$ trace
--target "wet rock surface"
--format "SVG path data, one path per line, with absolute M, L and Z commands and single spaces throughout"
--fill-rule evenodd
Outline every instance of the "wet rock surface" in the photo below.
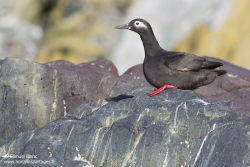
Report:
M 169 90 L 153 97 L 149 97 L 148 92 L 152 88 L 144 87 L 135 90 L 119 99 L 114 98 L 111 100 L 100 100 L 90 103 L 81 105 L 65 116 L 50 123 L 43 128 L 28 132 L 19 134 L 16 138 L 8 141 L 0 147 L 1 164 L 8 160 L 14 160 L 7 155 L 36 155 L 39 160 L 47 161 L 50 166 L 92 166 L 113 167 L 128 166 L 163 167 L 161 166 L 176 167 L 186 166 L 193 167 L 197 166 L 208 167 L 212 167 L 225 166 L 230 167 L 249 166 L 249 127 L 250 121 L 249 117 L 243 115 L 219 103 L 204 98 L 192 91 L 174 90 Z M 22 166 L 20 163 L 15 166 Z M 43 166 L 39 164 L 35 166 Z

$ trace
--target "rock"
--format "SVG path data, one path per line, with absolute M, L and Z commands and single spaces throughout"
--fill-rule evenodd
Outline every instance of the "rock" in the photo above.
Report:
M 83 103 L 87 103 L 93 101 L 110 97 L 111 92 L 116 83 L 116 79 L 118 76 L 116 67 L 114 66 L 112 62 L 105 60 L 98 61 L 94 61 L 89 63 L 83 63 L 76 65 L 72 63 L 66 61 L 58 60 L 60 61 L 50 62 L 45 64 L 47 67 L 55 69 L 61 75 L 63 82 L 63 98 L 65 102 L 66 111 L 68 112 L 72 110 L 76 107 Z
M 116 68 L 112 62 L 106 60 L 96 61 L 76 65 L 72 63 L 63 60 L 43 64 L 35 63 L 20 59 L 7 58 L 0 62 L 1 66 L 0 73 L 1 80 L 0 83 L 1 121 L 0 133 L 4 134 L 0 139 L 0 144 L 17 134 L 43 127 L 48 123 L 56 119 L 61 117 L 83 103 L 87 103 L 102 99 L 107 99 L 114 100 L 113 97 L 117 97 L 115 101 L 126 97 L 125 93 L 129 92 L 135 88 L 150 86 L 144 77 L 142 70 L 142 65 L 137 65 L 131 68 L 121 76 L 119 76 Z M 219 78 L 211 84 L 200 88 L 195 91 L 203 96 L 222 103 L 229 106 L 238 111 L 250 116 L 248 99 L 250 99 L 249 93 L 250 85 L 250 80 L 249 71 L 225 62 L 222 62 L 225 64 L 224 69 L 228 70 L 228 74 Z M 153 90 L 152 86 L 148 93 Z
M 64 115 L 63 104 L 63 95 L 62 93 L 63 87 L 61 78 L 57 72 L 57 71 L 40 64 L 21 59 L 7 58 L 1 61 L 0 76 L 1 80 L 0 81 L 0 133 L 2 134 L 0 138 L 0 145 L 6 140 L 15 135 L 20 133 L 32 130 L 36 128 L 40 128 L 44 126 L 48 123 Z
M 144 86 L 149 85 L 145 79 L 142 70 L 142 66 L 140 65 L 133 67 L 121 76 L 119 78 L 117 70 L 113 63 L 107 60 L 94 61 L 87 63 L 83 63 L 76 65 L 72 63 L 65 61 L 60 60 L 60 61 L 51 62 L 44 64 L 49 67 L 57 70 L 62 77 L 64 86 L 63 94 L 65 101 L 65 105 L 67 113 L 72 110 L 76 107 L 83 103 L 87 103 L 101 99 L 109 98 L 121 95 L 126 93 L 132 90 L 136 86 Z
M 113 167 L 124 166 L 165 167 L 187 166 L 194 167 L 198 166 L 207 167 L 216 167 L 220 166 L 235 167 L 243 166 L 246 167 L 250 165 L 249 157 L 250 151 L 249 146 L 249 141 L 250 119 L 247 117 L 217 102 L 213 102 L 198 95 L 195 92 L 175 89 L 166 91 L 153 97 L 149 97 L 148 93 L 152 88 L 144 87 L 132 91 L 133 93 L 128 94 L 118 100 L 114 98 L 108 101 L 104 100 L 100 100 L 90 103 L 81 105 L 64 117 L 56 120 L 50 123 L 43 128 L 28 132 L 19 134 L 15 139 L 10 140 L 0 147 L 0 164 L 3 165 L 8 161 L 20 161 L 26 159 L 11 157 L 11 155 L 32 155 L 36 157 L 28 160 L 39 160 L 47 163 L 51 166 L 82 166 L 86 165 L 91 166 Z M 16 166 L 23 166 L 23 164 L 16 164 Z
M 232 64 L 222 60 L 213 58 L 205 57 L 208 59 L 214 61 L 218 61 L 223 62 L 224 66 L 220 68 L 228 71 L 228 73 L 227 74 L 217 78 L 214 83 L 199 88 L 195 91 L 203 96 L 223 103 L 230 106 L 231 107 L 238 111 L 250 116 L 249 105 L 250 94 L 248 93 L 250 90 L 250 71 L 241 67 Z
M 81 104 L 95 101 L 99 99 L 103 99 L 115 97 L 130 91 L 136 86 L 148 85 L 144 77 L 137 77 L 142 75 L 141 68 L 133 67 L 126 73 L 123 76 L 119 77 L 116 68 L 112 62 L 105 60 L 95 61 L 88 63 L 84 63 L 76 65 L 66 61 L 58 61 L 41 64 L 27 61 L 22 59 L 6 58 L 0 62 L 0 79 L 0 133 L 4 134 L 0 138 L 0 145 L 6 140 L 21 132 L 24 132 L 43 127 L 48 123 L 56 119 L 61 117 L 68 112 L 74 109 Z
M 140 65 L 136 65 L 127 70 L 125 73 L 117 78 L 117 82 L 113 88 L 112 91 L 112 96 L 110 97 L 113 97 L 129 92 L 136 87 L 142 87 L 147 86 L 152 87 L 152 91 L 153 89 L 153 88 L 146 80 L 143 73 L 142 64 L 138 64 Z
M 42 64 L 31 62 L 21 59 L 6 58 L 0 62 L 0 115 L 0 131 L 3 135 L 0 138 L 0 145 L 9 139 L 22 132 L 30 131 L 38 128 L 42 128 L 50 122 L 63 116 L 76 108 L 77 106 L 102 99 L 106 99 L 110 101 L 118 102 L 125 97 L 131 98 L 132 97 L 125 94 L 131 91 L 135 88 L 141 88 L 150 86 L 143 76 L 142 65 L 138 65 L 133 67 L 119 77 L 116 68 L 112 62 L 106 60 L 96 61 L 76 65 L 66 61 L 58 61 Z M 228 70 L 228 74 L 219 78 L 211 84 L 200 88 L 195 91 L 203 96 L 224 104 L 238 111 L 250 116 L 249 107 L 249 103 L 250 80 L 249 71 L 225 62 L 222 62 L 225 64 L 224 69 Z M 148 89 L 148 93 L 154 89 L 151 85 L 151 89 Z

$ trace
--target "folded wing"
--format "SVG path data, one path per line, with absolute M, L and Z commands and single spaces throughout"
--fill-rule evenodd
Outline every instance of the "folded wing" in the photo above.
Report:
M 164 55 L 165 62 L 164 63 L 167 67 L 173 70 L 184 71 L 197 71 L 201 69 L 213 69 L 222 66 L 223 64 L 219 62 L 215 62 L 209 61 L 202 57 L 201 57 L 191 54 L 183 52 L 167 52 L 166 55 Z

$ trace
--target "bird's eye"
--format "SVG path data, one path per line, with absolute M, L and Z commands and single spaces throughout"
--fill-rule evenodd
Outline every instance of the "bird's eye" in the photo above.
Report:
M 137 25 L 139 25 L 139 22 L 134 23 Z

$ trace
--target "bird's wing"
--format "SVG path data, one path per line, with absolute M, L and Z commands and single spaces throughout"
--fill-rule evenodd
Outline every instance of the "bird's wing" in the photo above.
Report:
M 203 63 L 207 61 L 206 60 L 205 58 L 183 52 L 166 52 L 168 53 L 164 55 L 165 65 L 169 68 L 173 70 L 184 71 L 191 71 L 189 70 L 197 71 L 203 68 Z

